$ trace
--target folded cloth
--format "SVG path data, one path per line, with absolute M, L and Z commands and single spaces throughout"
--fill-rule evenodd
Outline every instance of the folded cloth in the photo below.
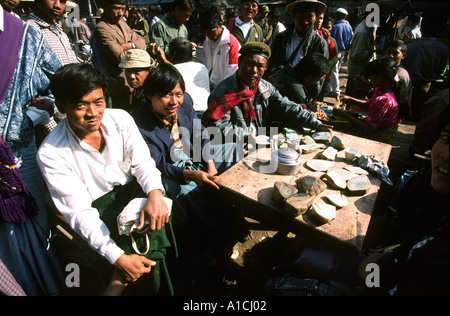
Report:
M 389 168 L 384 161 L 381 160 L 372 155 L 372 156 L 365 155 L 361 155 L 358 159 L 358 164 L 360 167 L 365 169 L 375 174 L 383 181 L 387 184 L 389 185 L 393 185 L 392 181 L 389 178 L 389 172 L 390 172 Z

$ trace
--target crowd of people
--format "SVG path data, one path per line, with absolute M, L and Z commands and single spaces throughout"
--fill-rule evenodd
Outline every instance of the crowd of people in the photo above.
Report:
M 215 181 L 217 176 L 239 161 L 261 131 L 273 127 L 284 127 L 300 131 L 304 128 L 332 132 L 333 125 L 316 117 L 317 106 L 328 96 L 347 107 L 333 109 L 333 116 L 351 122 L 344 132 L 392 144 L 401 120 L 417 122 L 415 139 L 411 146 L 410 167 L 417 155 L 430 152 L 431 164 L 414 165 L 419 171 L 395 203 L 398 219 L 394 241 L 401 244 L 392 254 L 353 258 L 351 277 L 364 279 L 362 264 L 377 261 L 385 270 L 386 281 L 376 294 L 448 294 L 448 43 L 420 31 L 422 19 L 417 13 L 409 14 L 394 37 L 377 50 L 377 25 L 368 23 L 364 13 L 357 24 L 350 24 L 348 11 L 342 7 L 331 13 L 325 2 L 314 0 L 290 1 L 283 10 L 275 6 L 262 5 L 259 0 L 242 0 L 232 17 L 218 4 L 202 7 L 193 0 L 175 0 L 165 12 L 158 8 L 129 7 L 126 0 L 103 0 L 96 19 L 65 20 L 67 0 L 36 0 L 26 14 L 14 11 L 21 1 L 0 0 L 0 59 L 2 63 L 0 82 L 0 295 L 59 295 L 64 285 L 64 270 L 55 254 L 47 214 L 49 202 L 62 214 L 69 225 L 111 269 L 103 294 L 120 295 L 139 281 L 148 281 L 147 294 L 175 294 L 168 271 L 173 261 L 184 267 L 192 257 L 217 256 L 230 245 L 219 246 L 229 232 L 229 222 L 243 220 L 240 216 L 231 216 L 232 201 L 225 201 Z M 118 233 L 117 217 L 129 203 L 138 199 L 144 200 L 137 210 L 137 221 L 130 236 Z M 275 276 L 268 284 L 268 293 L 278 295 L 276 288 L 285 281 L 292 284 L 315 275 Z M 414 195 L 426 189 L 428 203 L 405 203 L 415 208 L 409 212 L 400 201 Z M 342 88 L 339 79 L 343 66 L 347 65 L 348 85 Z M 328 285 L 323 293 L 338 294 Z M 143 255 L 136 251 L 136 247 L 148 249 Z M 287 14 L 293 23 L 284 25 Z M 354 112 L 367 114 L 363 119 Z M 356 294 L 372 294 L 359 290 Z

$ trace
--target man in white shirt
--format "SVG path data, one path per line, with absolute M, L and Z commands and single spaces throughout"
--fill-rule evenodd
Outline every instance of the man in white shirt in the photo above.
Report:
M 169 59 L 181 74 L 185 83 L 186 91 L 192 97 L 194 110 L 196 111 L 197 115 L 201 116 L 208 106 L 207 100 L 210 93 L 209 77 L 208 70 L 204 64 L 193 60 L 193 47 L 191 42 L 187 38 L 179 37 L 172 40 L 169 45 Z
M 222 80 L 235 73 L 238 67 L 238 61 L 240 45 L 235 36 L 230 33 L 228 29 L 223 26 L 223 10 L 218 6 L 213 6 L 200 13 L 200 17 L 199 22 L 200 28 L 206 35 L 205 40 L 203 44 L 205 60 L 205 65 L 209 71 L 211 91 Z
M 100 209 L 92 206 L 95 201 L 116 190 L 137 182 L 144 196 L 149 199 L 142 209 L 138 229 L 144 226 L 144 217 L 148 219 L 151 232 L 165 232 L 164 225 L 169 221 L 169 210 L 163 199 L 164 192 L 159 171 L 156 167 L 148 148 L 131 116 L 125 111 L 118 109 L 105 109 L 104 92 L 107 86 L 105 75 L 88 64 L 70 64 L 59 69 L 51 80 L 51 90 L 55 97 L 55 102 L 60 112 L 67 115 L 49 135 L 42 144 L 37 155 L 38 164 L 45 179 L 54 204 L 73 229 L 86 240 L 88 244 L 115 267 L 112 280 L 120 280 L 113 283 L 112 291 L 117 288 L 121 292 L 128 283 L 136 280 L 150 271 L 155 262 L 137 254 L 127 254 L 112 237 L 118 234 L 117 224 L 108 226 L 100 213 Z M 103 216 L 113 212 L 113 222 L 121 210 L 107 208 Z M 136 196 L 128 195 L 125 205 Z M 119 294 L 113 291 L 106 294 Z

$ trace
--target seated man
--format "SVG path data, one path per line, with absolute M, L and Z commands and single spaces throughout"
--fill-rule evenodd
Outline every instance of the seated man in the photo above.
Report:
M 37 156 L 40 169 L 45 179 L 54 204 L 73 229 L 85 239 L 89 245 L 114 266 L 113 278 L 105 294 L 119 294 L 131 282 L 150 272 L 156 263 L 143 256 L 132 253 L 130 237 L 118 234 L 117 216 L 134 197 L 149 198 L 141 211 L 139 229 L 144 226 L 144 217 L 149 220 L 151 245 L 151 250 L 169 247 L 170 243 L 166 235 L 165 225 L 169 219 L 169 210 L 163 199 L 164 192 L 160 174 L 141 135 L 131 116 L 121 109 L 105 109 L 104 94 L 107 88 L 107 78 L 102 72 L 87 64 L 71 64 L 63 67 L 54 74 L 50 87 L 55 97 L 55 103 L 60 112 L 67 115 L 48 136 L 40 147 Z
M 304 109 L 310 110 L 314 112 L 318 109 L 315 101 L 317 98 L 317 94 L 310 93 L 310 90 L 315 91 L 314 87 L 320 82 L 329 71 L 329 64 L 327 58 L 319 54 L 315 53 L 306 56 L 294 67 L 287 67 L 282 70 L 282 74 L 277 81 L 279 91 L 282 95 L 287 97 L 291 100 L 302 105 Z
M 217 233 L 217 228 L 220 222 L 220 207 L 217 202 L 220 197 L 215 193 L 219 188 L 214 182 L 218 174 L 226 170 L 236 161 L 235 144 L 227 144 L 220 146 L 211 146 L 209 137 L 193 109 L 193 101 L 189 94 L 185 92 L 185 84 L 182 76 L 173 65 L 165 63 L 159 65 L 150 75 L 145 85 L 145 92 L 149 101 L 141 106 L 134 114 L 134 118 L 162 175 L 162 180 L 169 197 L 173 199 L 177 207 L 174 211 L 174 219 L 179 223 L 187 224 L 190 232 L 212 232 Z M 198 251 L 200 246 L 196 243 L 194 251 Z M 214 238 L 208 234 L 210 240 Z
M 144 91 L 143 85 L 150 72 L 155 68 L 157 64 L 155 60 L 144 50 L 136 49 L 131 49 L 126 52 L 124 60 L 119 64 L 119 68 L 125 69 L 125 74 L 128 85 L 133 88 L 132 97 L 128 111 L 131 114 L 143 103 L 146 101 L 146 97 Z
M 265 43 L 253 42 L 242 46 L 238 63 L 238 69 L 236 73 L 222 81 L 213 91 L 208 100 L 209 106 L 202 119 L 205 126 L 213 125 L 219 128 L 226 141 L 235 137 L 240 140 L 248 141 L 249 135 L 256 136 L 259 128 L 274 126 L 275 122 L 282 122 L 283 126 L 298 130 L 303 127 L 319 130 L 331 130 L 331 126 L 322 124 L 313 112 L 304 109 L 296 103 L 281 95 L 274 86 L 262 78 L 272 51 Z

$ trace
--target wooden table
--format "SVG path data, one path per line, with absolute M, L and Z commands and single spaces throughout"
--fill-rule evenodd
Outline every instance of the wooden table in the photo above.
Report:
M 334 246 L 357 250 L 362 248 L 364 240 L 381 183 L 381 179 L 377 176 L 372 174 L 368 176 L 372 185 L 369 192 L 362 196 L 353 196 L 344 190 L 333 189 L 329 184 L 327 189 L 317 196 L 314 202 L 325 202 L 322 197 L 328 194 L 342 192 L 347 198 L 350 205 L 336 210 L 336 218 L 329 223 L 323 224 L 313 220 L 311 216 L 311 210 L 295 218 L 286 214 L 281 206 L 275 204 L 272 198 L 274 183 L 279 180 L 295 185 L 295 180 L 304 176 L 311 171 L 305 164 L 310 159 L 318 159 L 318 155 L 321 151 L 301 155 L 302 161 L 300 171 L 297 175 L 289 176 L 272 173 L 268 174 L 256 171 L 261 169 L 262 163 L 256 159 L 254 155 L 270 157 L 270 148 L 262 148 L 243 159 L 218 177 L 217 183 L 227 197 L 244 208 L 245 216 L 255 219 L 263 223 L 276 225 L 279 230 L 284 230 Z M 373 155 L 387 163 L 391 150 L 391 145 L 370 140 L 338 132 L 332 133 L 341 139 L 347 148 L 356 148 L 360 154 Z M 358 166 L 356 162 L 350 162 L 345 159 L 343 149 L 337 155 L 333 169 L 343 168 L 348 165 Z

